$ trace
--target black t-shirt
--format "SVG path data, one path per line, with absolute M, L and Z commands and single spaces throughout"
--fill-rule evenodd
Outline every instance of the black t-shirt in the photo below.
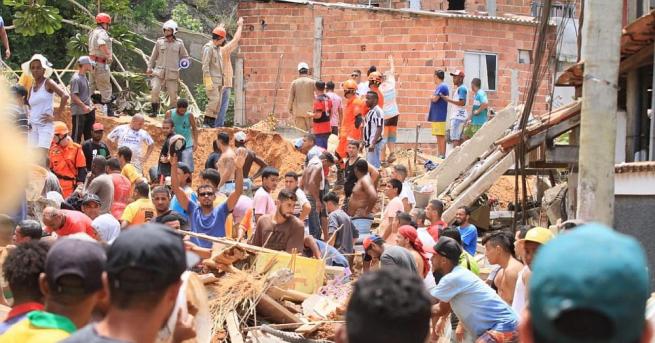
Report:
M 104 142 L 100 141 L 99 143 L 95 143 L 92 139 L 88 139 L 83 143 L 82 148 L 85 157 L 87 170 L 91 170 L 91 166 L 93 158 L 97 156 L 102 156 L 109 160 L 110 156 L 110 152 L 108 146 Z
M 216 169 L 216 164 L 220 158 L 221 154 L 218 152 L 212 152 L 207 159 L 205 163 L 205 169 L 210 169 L 208 168 L 215 169 Z
M 169 163 L 163 163 L 161 162 L 161 158 L 169 155 L 169 142 L 170 138 L 175 134 L 171 133 L 165 138 L 164 143 L 160 151 L 158 166 L 158 178 L 162 176 L 166 177 L 171 175 L 171 164 Z
M 345 197 L 348 198 L 351 196 L 355 185 L 357 181 L 357 178 L 354 171 L 354 166 L 356 162 L 361 158 L 359 157 L 351 164 L 350 164 L 346 160 L 346 165 L 344 173 L 345 175 L 344 189 Z
M 188 230 L 189 226 L 189 224 L 187 220 L 184 216 L 179 213 L 175 211 L 170 210 L 165 213 L 159 216 L 157 216 L 151 219 L 151 222 L 155 223 L 164 224 L 166 223 L 163 220 L 165 217 L 170 216 L 176 217 L 180 224 L 180 229 L 184 230 Z

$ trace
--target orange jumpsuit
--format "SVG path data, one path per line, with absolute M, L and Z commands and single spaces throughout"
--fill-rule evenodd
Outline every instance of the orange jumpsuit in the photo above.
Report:
M 69 197 L 75 189 L 77 182 L 83 182 L 83 180 L 78 180 L 78 168 L 82 168 L 86 167 L 86 160 L 80 145 L 72 141 L 71 140 L 65 148 L 53 142 L 51 145 L 49 153 L 50 164 L 50 168 L 57 177 L 62 190 L 64 198 Z
M 362 110 L 366 106 L 363 100 L 355 96 L 351 97 L 353 98 L 347 99 L 344 107 L 343 114 L 339 135 L 339 142 L 336 151 L 340 158 L 346 158 L 346 150 L 349 139 L 360 141 L 362 140 L 361 125 L 359 130 L 355 126 L 355 118 L 359 113 L 363 116 L 367 113 Z

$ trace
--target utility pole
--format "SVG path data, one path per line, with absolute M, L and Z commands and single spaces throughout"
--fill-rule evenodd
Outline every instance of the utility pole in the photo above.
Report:
M 579 158 L 579 173 L 576 217 L 583 220 L 600 222 L 612 227 L 614 215 L 614 177 L 618 76 L 620 57 L 621 17 L 623 1 L 614 0 L 585 0 L 585 21 L 582 32 L 582 42 L 581 55 L 585 64 L 582 97 Z

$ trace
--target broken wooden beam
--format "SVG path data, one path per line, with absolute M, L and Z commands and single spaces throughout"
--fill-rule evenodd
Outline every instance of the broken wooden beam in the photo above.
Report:
M 272 286 L 268 289 L 267 294 L 279 301 L 285 300 L 289 300 L 297 303 L 301 303 L 312 295 L 297 291 L 293 290 L 285 289 L 275 286 Z
M 266 294 L 263 294 L 260 299 L 259 303 L 257 305 L 257 310 L 261 315 L 266 317 L 272 321 L 276 323 L 284 324 L 291 323 L 298 323 L 303 324 L 301 320 L 285 307 L 277 302 L 270 296 Z
M 239 327 L 239 321 L 237 315 L 235 311 L 230 311 L 226 317 L 227 329 L 230 339 L 230 343 L 245 343 Z

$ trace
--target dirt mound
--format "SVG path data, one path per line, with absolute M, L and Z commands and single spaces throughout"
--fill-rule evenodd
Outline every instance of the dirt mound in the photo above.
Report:
M 270 165 L 280 170 L 281 175 L 289 171 L 300 172 L 305 156 L 295 150 L 292 144 L 277 133 L 273 133 L 250 129 L 226 128 L 215 129 L 211 128 L 201 128 L 198 137 L 198 148 L 194 155 L 195 172 L 193 178 L 193 184 L 198 185 L 200 181 L 199 174 L 204 168 L 206 159 L 213 151 L 212 143 L 220 132 L 227 132 L 233 140 L 233 134 L 240 130 L 247 133 L 247 141 L 246 146 L 253 151 Z M 146 170 L 157 164 L 159 153 L 165 138 L 161 128 L 161 121 L 146 117 L 144 128 L 152 137 L 155 142 L 155 149 L 146 164 Z M 116 126 L 129 123 L 131 119 L 130 115 L 116 118 L 100 115 L 96 117 L 96 122 L 102 123 L 105 127 L 105 136 Z M 64 121 L 72 128 L 70 112 L 68 111 L 56 119 Z M 116 151 L 115 146 L 108 142 L 112 151 Z M 256 173 L 256 165 L 251 171 L 251 175 Z
M 513 203 L 515 200 L 515 177 L 505 175 L 498 179 L 487 192 L 489 196 L 497 199 L 501 208 L 506 210 L 509 203 Z M 536 183 L 536 178 L 533 176 L 528 176 L 526 180 L 527 182 L 528 195 L 531 195 Z M 519 200 L 521 195 L 521 182 L 519 178 Z

